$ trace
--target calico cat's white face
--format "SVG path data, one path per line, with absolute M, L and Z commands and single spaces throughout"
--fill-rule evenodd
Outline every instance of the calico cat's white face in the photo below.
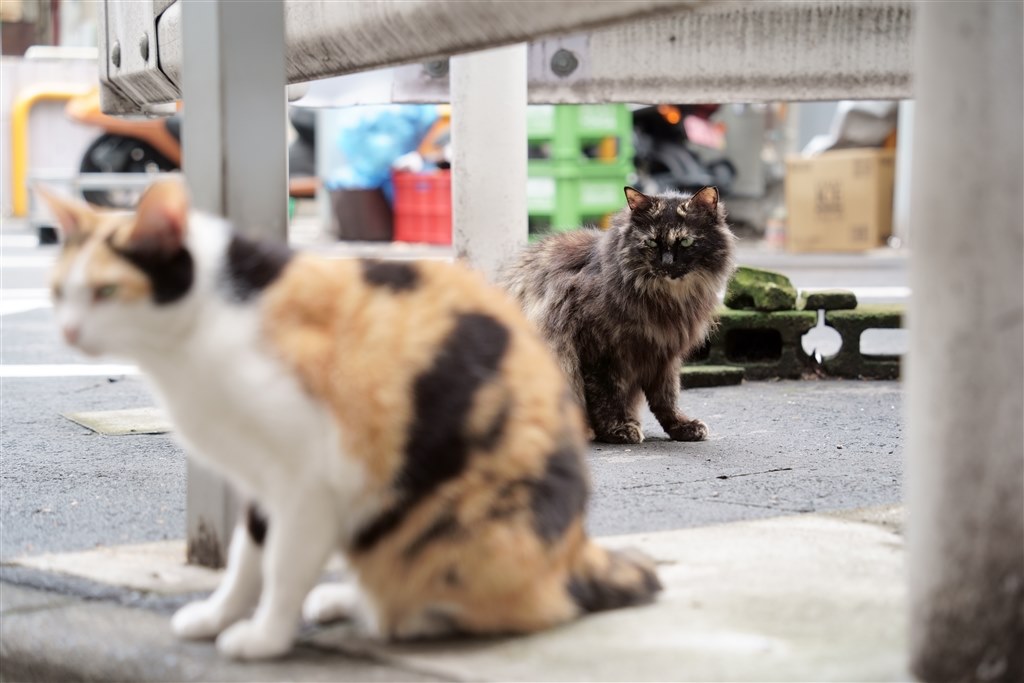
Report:
M 61 226 L 63 248 L 52 275 L 51 286 L 55 315 L 60 332 L 67 343 L 90 355 L 111 355 L 134 359 L 172 343 L 174 330 L 185 324 L 192 308 L 187 301 L 191 283 L 191 258 L 183 244 L 187 207 L 184 189 L 176 183 L 162 183 L 153 186 L 144 196 L 136 213 L 99 213 L 83 204 L 59 198 L 40 190 Z M 153 276 L 153 268 L 176 275 L 177 290 L 169 293 Z

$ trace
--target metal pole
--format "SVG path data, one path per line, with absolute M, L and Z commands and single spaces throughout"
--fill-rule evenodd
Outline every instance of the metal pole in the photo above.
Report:
M 501 267 L 527 240 L 526 184 L 527 180 L 526 108 L 527 98 L 527 46 L 522 44 L 450 58 L 450 82 L 452 109 L 452 177 L 453 245 L 458 255 L 493 279 Z
M 287 236 L 287 195 L 286 114 L 284 63 L 284 13 L 282 0 L 186 0 L 182 7 L 184 125 L 183 154 L 185 175 L 196 208 L 227 216 L 239 231 L 285 240 Z M 223 566 L 236 510 L 226 485 L 189 463 L 187 513 L 189 561 L 209 566 Z
M 898 241 L 899 246 L 910 247 L 910 193 L 913 144 L 914 100 L 904 100 L 899 103 L 897 128 L 898 132 L 894 184 L 893 223 L 893 235 Z
M 913 246 L 909 318 L 911 342 L 908 358 L 908 455 L 910 650 L 912 672 L 924 681 L 1024 681 L 1024 450 L 1021 421 L 1024 408 L 1024 236 L 1021 188 L 1024 184 L 1024 70 L 1022 66 L 1024 10 L 1020 2 L 935 2 L 917 4 L 914 146 L 910 212 Z

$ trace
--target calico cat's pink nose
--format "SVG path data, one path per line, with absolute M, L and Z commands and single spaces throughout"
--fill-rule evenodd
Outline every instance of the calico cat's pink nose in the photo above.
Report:
M 79 326 L 67 325 L 62 327 L 62 331 L 65 341 L 70 345 L 76 345 L 80 335 L 80 330 Z

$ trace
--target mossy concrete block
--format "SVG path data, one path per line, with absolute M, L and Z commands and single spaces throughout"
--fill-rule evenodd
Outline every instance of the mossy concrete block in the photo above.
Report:
M 767 311 L 795 310 L 796 298 L 796 290 L 786 276 L 776 272 L 742 266 L 740 266 L 729 282 L 725 297 L 725 305 L 732 309 Z
M 838 354 L 822 360 L 822 365 L 826 373 L 831 376 L 868 379 L 894 379 L 900 376 L 900 356 L 866 356 L 861 353 L 860 343 L 862 334 L 868 329 L 897 329 L 902 327 L 904 308 L 901 304 L 876 304 L 860 306 L 853 310 L 827 311 L 825 315 L 825 324 L 835 329 L 842 337 L 842 345 Z
M 745 373 L 742 367 L 719 365 L 688 365 L 682 368 L 681 377 L 682 388 L 687 389 L 737 385 L 741 383 Z
M 802 310 L 846 310 L 855 309 L 858 303 L 856 296 L 852 291 L 840 289 L 832 289 L 812 292 L 802 291 L 798 308 Z
M 689 364 L 723 365 L 743 368 L 747 379 L 799 378 L 811 368 L 811 359 L 803 350 L 801 343 L 802 336 L 817 324 L 817 313 L 813 311 L 781 311 L 777 312 L 741 311 L 721 308 L 719 312 L 719 325 L 705 346 L 692 355 Z

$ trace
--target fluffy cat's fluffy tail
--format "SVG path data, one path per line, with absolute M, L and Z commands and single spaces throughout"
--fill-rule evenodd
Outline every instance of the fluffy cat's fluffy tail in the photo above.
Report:
M 654 570 L 654 562 L 641 552 L 632 549 L 620 550 L 607 550 L 590 541 L 580 555 L 568 584 L 568 591 L 573 601 L 585 612 L 594 612 L 648 603 L 653 601 L 656 594 L 663 588 Z

